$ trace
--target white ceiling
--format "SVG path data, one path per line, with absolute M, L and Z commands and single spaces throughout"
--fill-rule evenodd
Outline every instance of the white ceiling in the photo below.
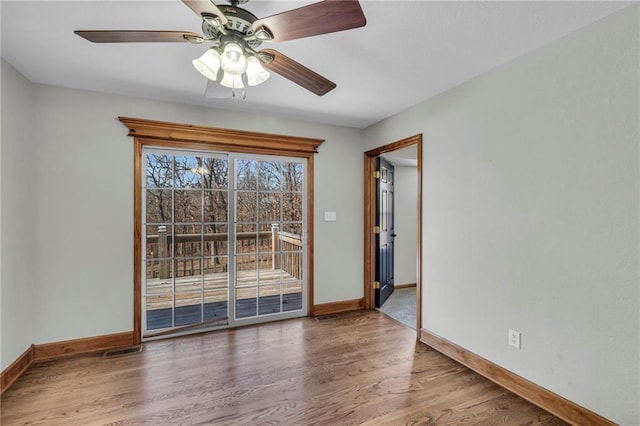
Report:
M 243 111 L 274 114 L 326 123 L 363 128 L 390 116 L 618 10 L 630 3 L 606 1 L 599 2 L 445 1 L 360 1 L 368 24 L 362 28 L 281 43 L 265 43 L 262 47 L 274 48 L 335 82 L 338 87 L 321 98 L 275 74 L 261 86 L 248 88 L 247 100 L 209 99 L 204 97 L 206 81 L 191 65 L 191 60 L 201 55 L 207 47 L 185 43 L 161 43 L 93 44 L 73 34 L 73 30 L 181 30 L 202 33 L 200 18 L 179 0 L 147 1 L 1 1 L 2 57 L 32 82 Z M 253 0 L 242 6 L 260 18 L 315 2 L 308 1 Z

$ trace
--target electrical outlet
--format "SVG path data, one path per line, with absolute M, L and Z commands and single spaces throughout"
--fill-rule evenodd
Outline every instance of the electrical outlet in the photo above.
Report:
M 517 331 L 510 329 L 508 331 L 508 344 L 513 347 L 517 349 L 521 349 L 521 333 Z

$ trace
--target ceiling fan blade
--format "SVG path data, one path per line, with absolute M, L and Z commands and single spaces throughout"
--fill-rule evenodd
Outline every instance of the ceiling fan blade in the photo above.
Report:
M 279 42 L 335 32 L 361 27 L 366 24 L 366 20 L 358 0 L 326 0 L 321 2 L 312 4 L 257 20 L 253 24 L 254 31 L 263 26 L 267 28 L 273 35 L 273 41 Z
M 89 41 L 96 43 L 140 42 L 202 42 L 203 39 L 201 35 L 192 32 L 174 31 L 73 31 L 77 35 L 84 38 Z
M 306 67 L 277 51 L 272 49 L 265 49 L 259 52 L 273 56 L 273 60 L 268 63 L 263 63 L 264 67 L 286 78 L 319 96 L 322 96 L 336 87 L 336 84 Z
M 226 24 L 228 20 L 222 12 L 212 1 L 208 0 L 181 0 L 197 14 L 202 17 L 203 14 L 210 14 L 215 15 L 219 18 L 222 25 Z

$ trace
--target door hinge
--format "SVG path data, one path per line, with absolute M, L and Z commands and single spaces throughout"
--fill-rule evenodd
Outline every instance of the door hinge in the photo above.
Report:
M 380 179 L 380 175 L 381 177 L 380 171 L 375 171 L 374 174 L 374 178 L 376 179 Z
M 380 282 L 378 281 L 374 281 L 373 284 L 374 289 L 379 289 L 380 287 Z
M 374 229 L 374 234 L 379 234 L 380 232 L 380 228 L 379 226 L 375 226 Z

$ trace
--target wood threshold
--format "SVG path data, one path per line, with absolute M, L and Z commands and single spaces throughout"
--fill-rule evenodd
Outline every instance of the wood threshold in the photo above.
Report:
M 171 336 L 185 331 L 192 330 L 202 330 L 206 327 L 222 322 L 227 322 L 229 318 L 228 316 L 224 316 L 215 319 L 201 322 L 193 324 L 183 326 L 179 326 L 169 329 L 161 331 L 155 332 L 146 333 L 144 338 L 154 338 L 164 336 Z
M 34 345 L 32 344 L 29 348 L 1 373 L 0 380 L 0 395 L 7 389 L 27 370 L 34 360 Z
M 320 316 L 338 313 L 361 310 L 364 309 L 364 297 L 359 299 L 347 300 L 344 301 L 332 302 L 316 305 L 313 308 L 313 316 Z
M 129 347 L 137 344 L 133 331 L 119 333 L 57 342 L 34 345 L 34 353 L 33 360 L 36 361 L 50 360 L 68 356 L 83 354 L 93 352 L 119 348 Z
M 514 373 L 465 349 L 454 343 L 425 329 L 420 329 L 420 341 L 517 395 L 569 423 L 575 425 L 616 425 L 607 419 Z

